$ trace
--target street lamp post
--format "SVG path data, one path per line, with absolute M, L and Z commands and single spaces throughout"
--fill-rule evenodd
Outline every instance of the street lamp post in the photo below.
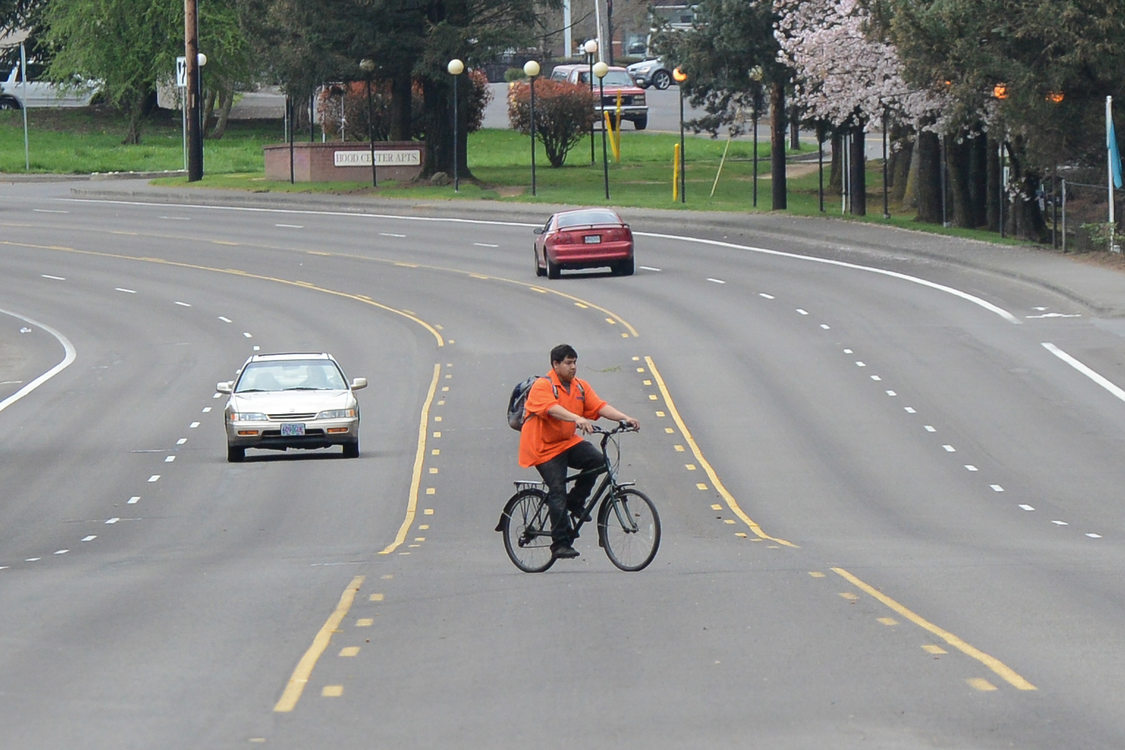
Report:
M 454 77 L 453 92 L 453 167 L 455 192 L 459 192 L 458 136 L 459 132 L 458 98 L 459 78 L 464 69 L 464 63 L 459 59 L 454 58 L 447 64 L 447 71 Z
M 605 197 L 608 201 L 610 197 L 608 175 L 608 161 L 606 135 L 606 130 L 603 114 L 602 133 L 603 169 L 605 192 Z M 604 103 L 604 76 L 608 73 L 609 67 L 604 61 L 600 61 L 593 66 L 592 71 L 599 81 L 599 101 Z
M 196 87 L 198 92 L 199 104 L 196 111 L 198 118 L 198 124 L 197 131 L 199 135 L 199 155 L 200 173 L 202 177 L 203 163 L 203 152 L 202 141 L 206 120 L 206 113 L 203 104 L 203 99 L 204 93 L 202 76 L 204 68 L 208 61 L 207 55 L 200 51 L 197 55 L 197 62 L 196 73 L 197 83 Z
M 365 58 L 360 61 L 359 66 L 366 76 L 367 115 L 368 123 L 370 152 L 372 175 L 372 186 L 377 188 L 376 163 L 374 141 L 373 108 L 371 87 L 372 75 L 375 69 L 375 61 L 369 58 Z
M 595 56 L 598 50 L 598 42 L 594 39 L 589 39 L 584 43 L 583 48 L 587 56 L 587 60 L 589 68 L 588 82 L 591 98 L 593 100 L 593 69 Z M 590 134 L 591 158 L 591 164 L 595 164 L 595 140 L 593 123 L 591 123 Z
M 758 147 L 759 143 L 758 134 L 759 110 L 759 96 L 756 89 L 753 94 L 752 111 L 753 151 L 753 174 L 752 205 L 757 208 L 758 192 L 758 163 L 759 151 Z
M 673 71 L 673 77 L 677 84 L 679 95 L 680 150 L 679 151 L 679 163 L 680 193 L 681 203 L 686 203 L 686 187 L 685 164 L 684 101 L 683 83 L 686 82 L 688 76 L 683 71 L 681 67 L 677 66 Z
M 536 133 L 535 110 L 535 80 L 540 72 L 540 67 L 539 63 L 533 60 L 529 60 L 523 67 L 524 73 L 530 78 L 530 123 L 531 145 L 531 179 L 532 195 L 536 197 L 536 180 L 535 145 Z

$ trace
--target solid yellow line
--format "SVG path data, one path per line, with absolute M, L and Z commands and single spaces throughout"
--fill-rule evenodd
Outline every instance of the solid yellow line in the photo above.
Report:
M 319 659 L 330 643 L 332 635 L 347 614 L 361 585 L 365 581 L 365 576 L 355 576 L 341 596 L 337 607 L 318 632 L 310 646 L 296 666 L 281 697 L 274 708 L 274 712 L 291 712 L 298 702 Z
M 660 390 L 671 415 L 700 466 L 704 469 L 712 484 L 723 498 L 729 508 L 758 538 L 793 548 L 799 547 L 792 542 L 769 535 L 741 509 L 733 495 L 727 490 L 710 464 L 705 458 L 679 413 L 664 382 L 651 357 L 646 355 L 645 360 Z
M 864 582 L 842 568 L 831 568 L 834 572 L 905 618 L 944 641 L 954 648 L 983 664 L 1001 678 L 1019 690 L 1031 691 L 1038 690 L 1035 686 L 997 659 L 972 646 L 955 635 L 930 622 L 872 586 Z
M 378 554 L 389 554 L 403 544 L 416 516 L 417 508 L 417 503 L 425 455 L 426 443 L 430 409 L 435 395 L 440 377 L 441 365 L 435 363 L 432 381 L 423 406 L 419 427 L 416 452 L 406 515 L 394 541 Z

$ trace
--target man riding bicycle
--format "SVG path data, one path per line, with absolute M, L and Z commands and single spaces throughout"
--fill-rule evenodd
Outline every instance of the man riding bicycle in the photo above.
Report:
M 601 399 L 587 382 L 576 377 L 577 353 L 569 344 L 562 344 L 553 348 L 550 353 L 551 369 L 545 377 L 537 379 L 528 393 L 525 408 L 527 417 L 522 427 L 518 459 L 521 467 L 536 467 L 548 489 L 547 499 L 552 527 L 552 555 L 558 558 L 574 558 L 580 554 L 572 547 L 573 531 L 567 510 L 580 514 L 596 479 L 594 472 L 577 479 L 569 493 L 565 490 L 568 469 L 590 470 L 602 467 L 604 459 L 599 450 L 576 433 L 589 434 L 595 420 L 601 417 L 626 423 L 639 430 L 639 422 Z

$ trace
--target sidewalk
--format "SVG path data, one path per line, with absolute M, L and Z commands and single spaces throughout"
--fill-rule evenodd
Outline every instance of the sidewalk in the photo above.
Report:
M 1092 313 L 1105 317 L 1125 316 L 1125 258 L 1119 265 L 1111 255 L 1094 262 L 1092 256 L 1065 255 L 1037 247 L 1000 245 L 835 218 L 798 217 L 781 214 L 746 214 L 646 209 L 628 209 L 621 212 L 636 232 L 693 236 L 751 246 L 763 244 L 801 254 L 839 257 L 840 253 L 857 263 L 875 264 L 875 256 L 912 256 L 970 269 L 998 274 L 1051 290 L 1089 308 Z M 277 208 L 282 209 L 431 216 L 526 223 L 529 227 L 541 224 L 550 213 L 569 206 L 462 200 L 420 202 L 372 197 L 246 192 L 183 188 L 157 188 L 137 179 L 89 182 L 71 189 L 76 197 L 99 199 Z

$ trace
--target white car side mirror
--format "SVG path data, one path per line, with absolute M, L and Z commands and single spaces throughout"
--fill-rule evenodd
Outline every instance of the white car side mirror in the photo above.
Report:
M 218 382 L 216 385 L 216 391 L 222 393 L 232 393 L 232 381 L 226 381 L 224 382 Z
M 368 383 L 366 378 L 354 378 L 351 384 L 351 390 L 357 390 L 362 389 L 367 387 Z

